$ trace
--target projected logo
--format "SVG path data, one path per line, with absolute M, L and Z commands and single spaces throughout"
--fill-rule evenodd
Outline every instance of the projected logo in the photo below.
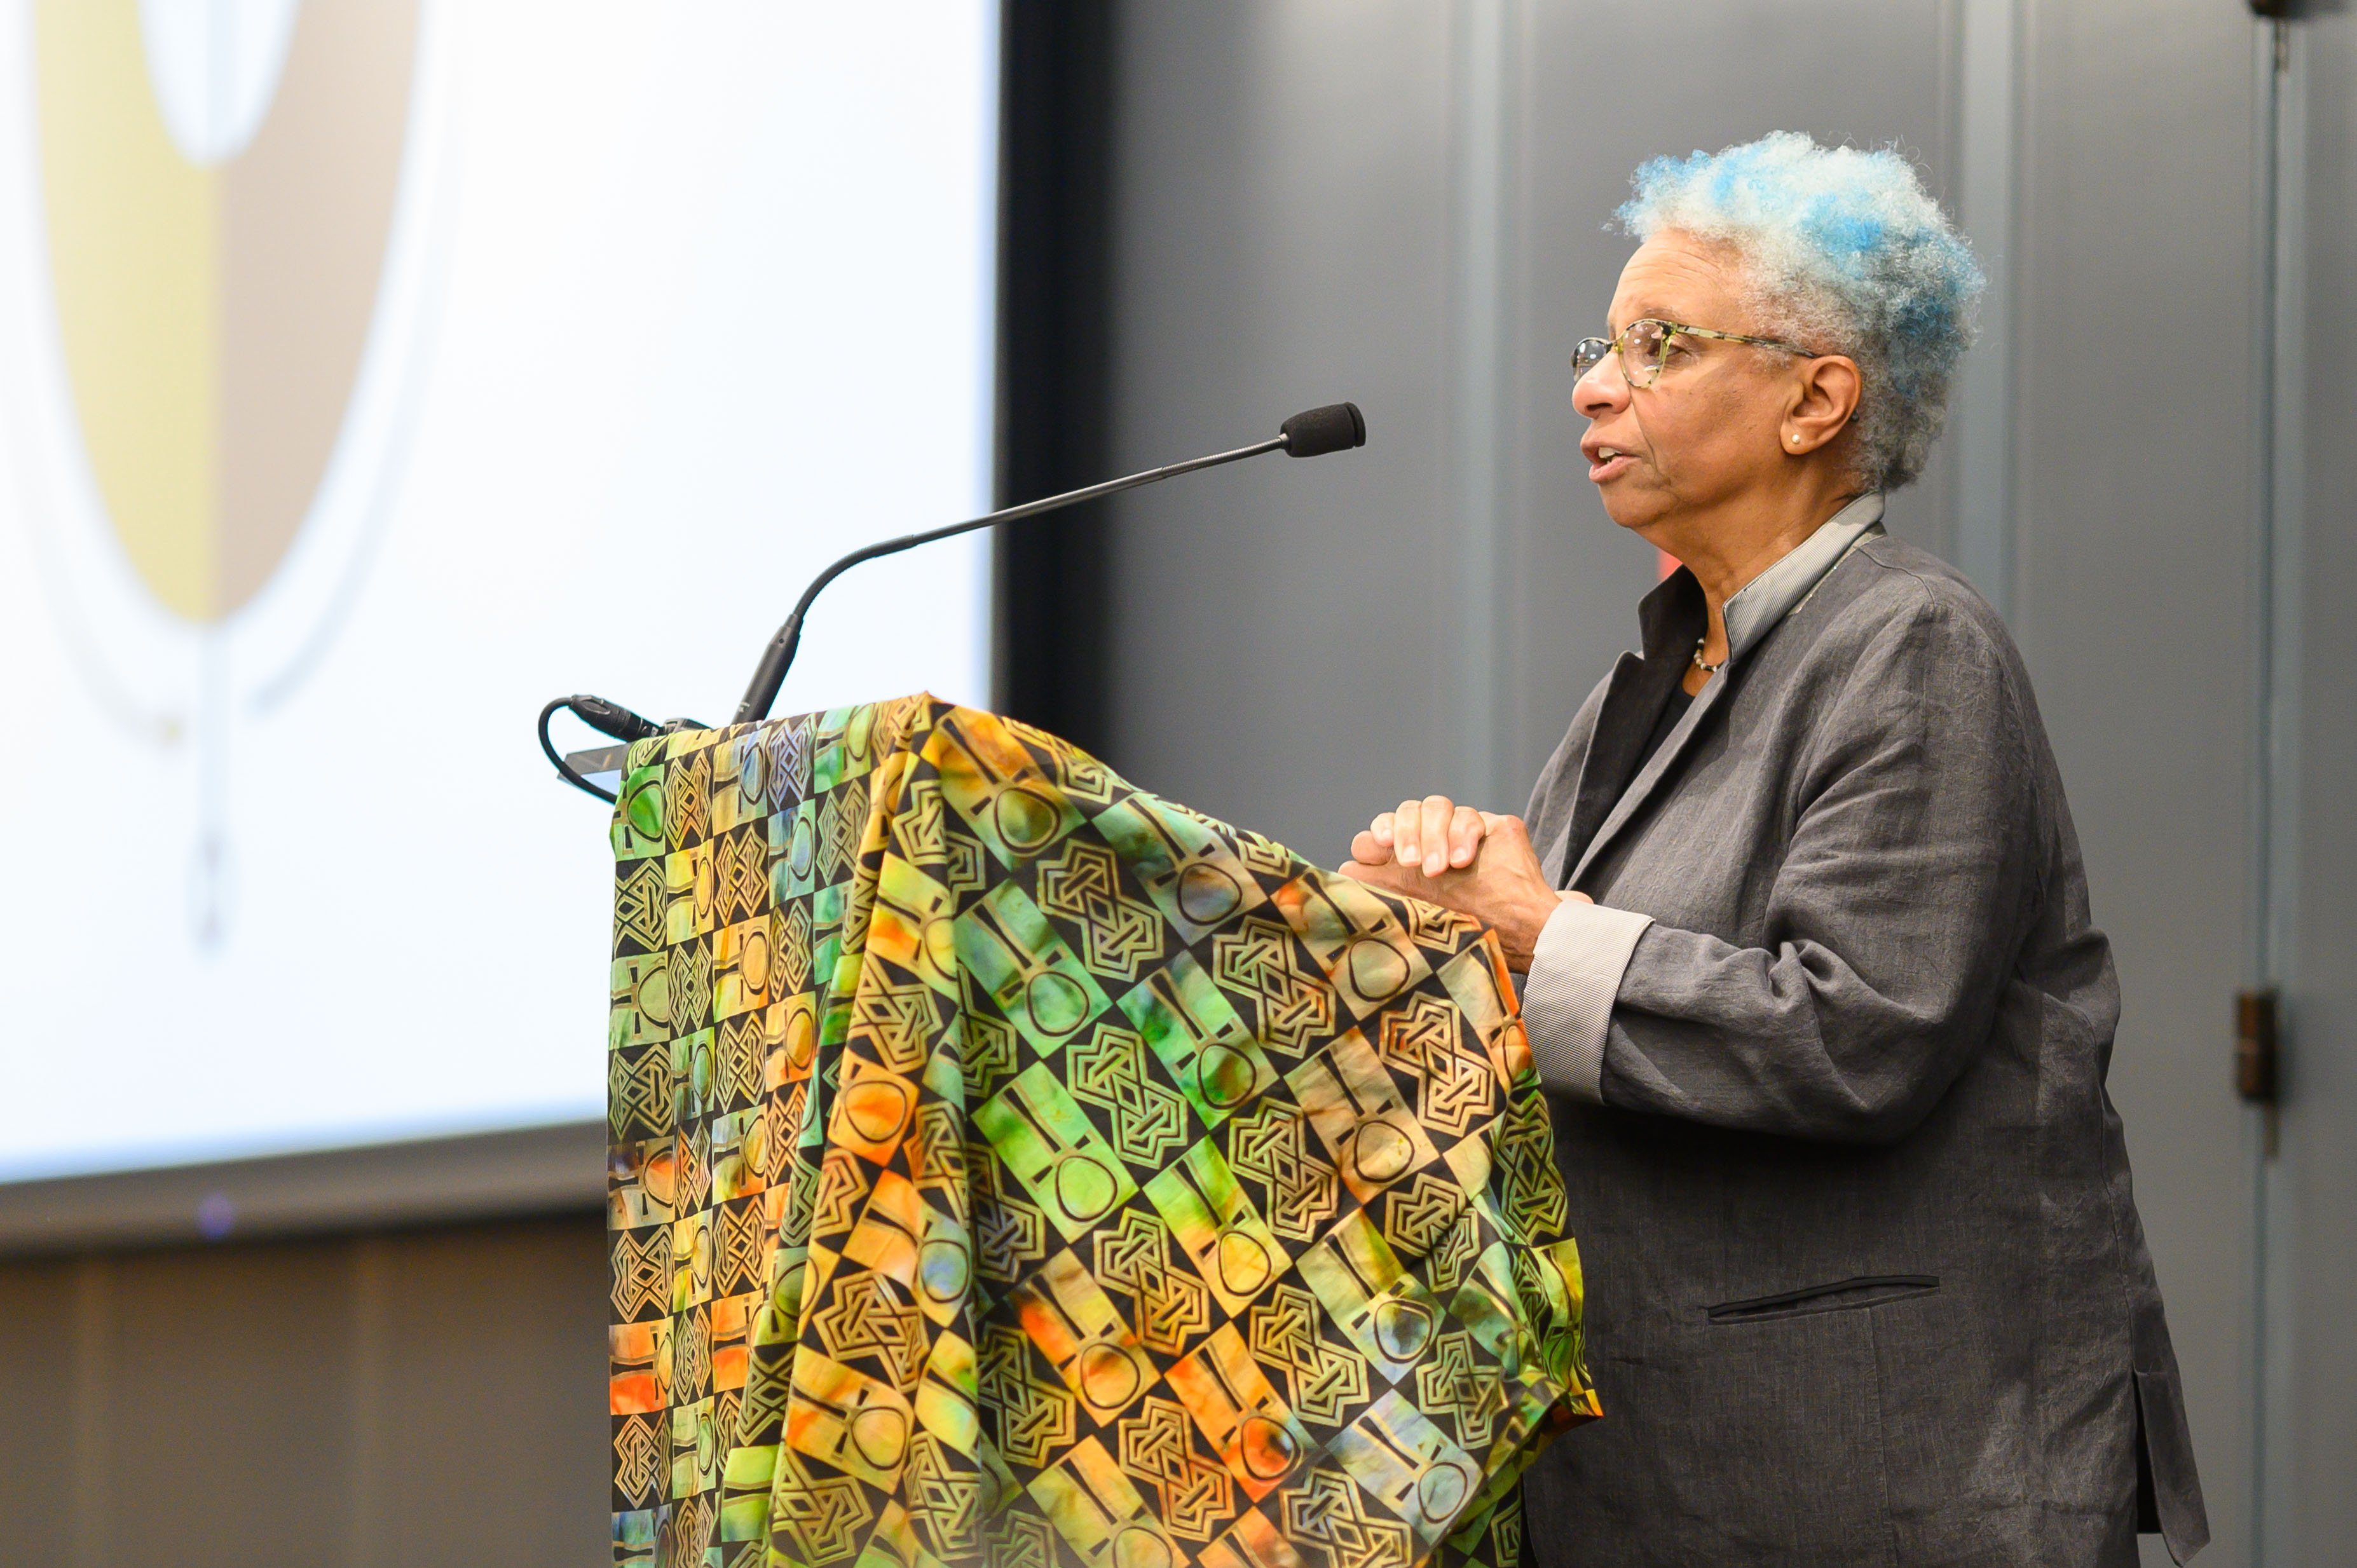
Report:
M 377 331 L 410 130 L 419 25 L 417 0 L 298 5 L 296 0 L 38 0 L 33 49 L 40 200 L 58 352 L 80 467 L 38 510 L 48 533 L 42 558 L 77 658 L 102 703 L 163 746 L 193 746 L 199 819 L 191 915 L 199 940 L 218 941 L 229 915 L 231 873 L 225 823 L 229 745 L 239 725 L 278 703 L 318 661 L 355 593 L 404 425 L 397 391 L 380 386 L 371 418 L 356 418 L 372 381 L 414 382 L 414 349 Z

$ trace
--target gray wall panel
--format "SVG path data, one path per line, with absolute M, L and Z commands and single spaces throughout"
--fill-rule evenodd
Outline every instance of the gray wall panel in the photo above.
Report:
M 2229 5 L 2155 7 L 2142 0 L 2075 0 L 2033 6 L 2029 22 L 2018 337 L 2020 463 L 2016 627 L 2029 661 L 2084 847 L 2096 922 L 2113 937 L 2125 1002 L 2110 1088 L 2126 1121 L 2142 1213 L 2171 1320 L 2217 1544 L 2204 1563 L 2245 1562 L 2249 1530 L 2253 1126 L 2229 1090 L 2230 1007 L 2248 960 L 2254 670 L 2252 394 L 2254 102 L 2251 20 Z M 2204 323 L 2200 354 L 2186 351 L 2192 323 Z

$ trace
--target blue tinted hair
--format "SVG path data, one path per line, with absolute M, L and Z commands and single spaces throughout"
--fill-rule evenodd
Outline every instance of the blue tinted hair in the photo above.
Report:
M 1819 351 L 1845 353 L 1858 362 L 1865 381 L 1857 419 L 1860 477 L 1886 490 L 1916 478 L 1943 423 L 1951 380 L 1974 334 L 1974 312 L 1986 281 L 1968 246 L 1921 182 L 1914 166 L 1893 149 L 1823 148 L 1803 133 L 1779 132 L 1717 153 L 1652 159 L 1632 175 L 1633 196 L 1616 214 L 1622 228 L 1641 242 L 1667 230 L 1728 246 L 1744 263 L 1759 320 L 1739 329 L 1782 337 Z

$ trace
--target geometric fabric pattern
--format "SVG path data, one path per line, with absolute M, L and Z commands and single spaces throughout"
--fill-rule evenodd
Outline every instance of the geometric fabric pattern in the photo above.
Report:
M 1539 1085 L 1496 939 L 1474 922 L 1319 871 L 1273 843 L 1136 789 L 1055 736 L 920 695 L 759 725 L 661 736 L 632 746 L 611 826 L 617 865 L 608 1066 L 613 1562 L 666 1568 L 941 1568 L 975 1563 L 1047 1568 L 1512 1568 L 1522 1543 L 1520 1475 L 1555 1432 L 1600 1413 L 1581 1360 L 1581 1276 Z

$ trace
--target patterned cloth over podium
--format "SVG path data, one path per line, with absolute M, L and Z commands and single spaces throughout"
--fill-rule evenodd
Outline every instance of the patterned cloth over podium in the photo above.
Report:
M 612 825 L 617 867 L 610 1035 L 611 1410 L 616 1563 L 886 1568 L 974 1563 L 1110 1568 L 1372 1568 L 1515 1562 L 1522 1534 L 1519 1476 L 1548 1435 L 1599 1412 L 1580 1358 L 1581 1278 L 1540 1090 L 1496 939 L 1469 919 L 1318 871 L 1276 844 L 1132 788 L 1091 757 L 1025 725 L 920 696 L 759 725 L 655 737 L 631 747 Z

